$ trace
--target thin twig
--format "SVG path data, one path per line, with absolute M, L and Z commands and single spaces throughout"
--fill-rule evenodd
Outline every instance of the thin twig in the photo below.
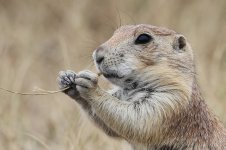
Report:
M 53 91 L 46 90 L 39 88 L 34 90 L 34 92 L 21 92 L 15 91 L 0 87 L 0 90 L 14 94 L 21 95 L 46 95 L 58 93 L 62 92 L 70 88 L 71 87 L 66 87 L 62 89 Z M 99 72 L 98 74 L 97 72 L 98 77 L 102 75 L 103 74 Z
M 45 95 L 59 93 L 64 91 L 70 88 L 68 87 L 58 90 L 52 91 L 42 90 L 44 89 L 40 89 L 38 90 L 43 92 L 36 92 L 38 91 L 32 92 L 20 92 L 14 91 L 0 87 L 0 90 L 15 94 L 22 95 Z

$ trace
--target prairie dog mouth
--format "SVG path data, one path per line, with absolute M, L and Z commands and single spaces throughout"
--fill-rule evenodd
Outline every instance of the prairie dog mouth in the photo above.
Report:
M 115 73 L 102 73 L 104 77 L 109 79 L 110 78 L 122 79 L 124 76 L 120 76 Z

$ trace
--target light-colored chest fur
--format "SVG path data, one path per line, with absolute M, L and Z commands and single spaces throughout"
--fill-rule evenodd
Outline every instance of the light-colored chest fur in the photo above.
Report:
M 123 101 L 129 101 L 131 102 L 142 101 L 142 99 L 146 99 L 147 97 L 151 96 L 151 92 L 143 89 L 144 90 L 139 89 L 135 89 L 125 90 L 119 88 L 115 88 L 115 89 L 109 92 L 110 93 L 114 96 Z

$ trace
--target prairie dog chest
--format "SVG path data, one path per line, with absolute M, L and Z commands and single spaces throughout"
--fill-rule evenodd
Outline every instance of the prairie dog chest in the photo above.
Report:
M 142 101 L 146 99 L 150 96 L 150 93 L 149 92 L 144 90 L 135 89 L 133 90 L 122 90 L 121 93 L 121 97 L 120 99 L 124 101 L 137 102 Z

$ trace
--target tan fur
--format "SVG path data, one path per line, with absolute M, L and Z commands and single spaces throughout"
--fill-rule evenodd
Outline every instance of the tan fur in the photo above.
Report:
M 226 131 L 221 122 L 219 122 L 206 105 L 201 95 L 196 79 L 192 48 L 183 35 L 179 34 L 174 31 L 164 28 L 147 25 L 132 25 L 119 28 L 110 39 L 101 45 L 94 53 L 95 62 L 101 54 L 104 58 L 100 65 L 96 63 L 97 67 L 117 88 L 114 92 L 109 93 L 100 88 L 97 84 L 92 84 L 91 88 L 87 91 L 78 88 L 80 96 L 71 96 L 80 103 L 84 103 L 83 108 L 87 110 L 93 121 L 109 135 L 112 136 L 122 138 L 131 143 L 134 149 L 165 150 L 204 150 L 209 149 L 226 150 Z M 153 41 L 149 43 L 141 45 L 134 44 L 134 40 L 142 33 L 148 33 L 153 37 Z M 121 78 L 110 78 L 108 74 L 118 75 Z M 75 82 L 77 85 L 83 84 Z

